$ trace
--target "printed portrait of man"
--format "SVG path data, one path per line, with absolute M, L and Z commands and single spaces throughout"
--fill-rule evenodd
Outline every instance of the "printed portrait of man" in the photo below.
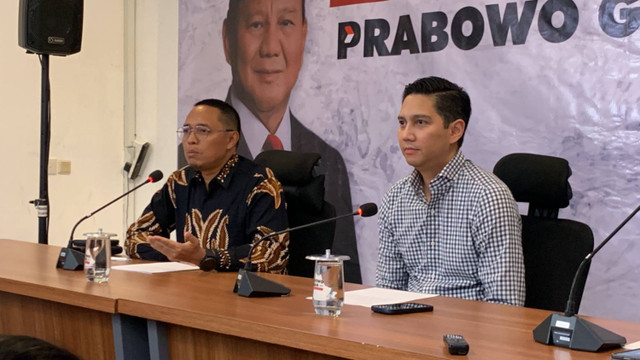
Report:
M 230 0 L 226 19 L 222 25 L 225 58 L 232 71 L 232 82 L 225 99 L 239 112 L 242 126 L 242 136 L 238 145 L 238 154 L 251 159 L 264 150 L 279 149 L 301 152 L 317 152 L 322 156 L 316 172 L 325 175 L 325 199 L 334 206 L 338 215 L 353 212 L 348 175 L 344 160 L 339 152 L 306 127 L 294 114 L 290 107 L 291 93 L 297 81 L 302 65 L 308 26 L 305 14 L 305 0 Z M 345 262 L 345 279 L 350 282 L 361 282 L 354 223 L 352 217 L 337 221 L 332 253 L 351 256 L 351 261 Z M 180 148 L 178 152 L 180 166 L 186 164 Z

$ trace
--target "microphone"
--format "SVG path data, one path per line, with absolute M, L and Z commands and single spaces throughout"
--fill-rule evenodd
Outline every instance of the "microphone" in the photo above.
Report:
M 163 179 L 163 173 L 159 170 L 154 170 L 148 177 L 146 181 L 128 191 L 91 213 L 83 217 L 76 223 L 72 229 L 70 237 L 66 248 L 61 249 L 56 267 L 57 268 L 61 268 L 65 270 L 79 270 L 83 269 L 84 263 L 84 253 L 81 252 L 72 248 L 74 233 L 79 224 L 118 200 L 148 183 L 153 183 Z
M 351 213 L 306 224 L 270 233 L 263 236 L 251 246 L 244 268 L 240 269 L 233 292 L 241 296 L 250 297 L 267 297 L 288 295 L 291 290 L 287 287 L 270 280 L 263 278 L 252 272 L 253 265 L 251 261 L 252 254 L 256 246 L 262 242 L 268 240 L 274 236 L 338 220 L 346 217 L 358 215 L 362 217 L 369 217 L 375 215 L 378 210 L 376 203 L 367 203 L 362 205 L 355 211 Z
M 626 344 L 626 338 L 603 328 L 584 319 L 576 317 L 575 308 L 579 280 L 587 277 L 585 270 L 595 254 L 614 237 L 623 226 L 640 211 L 639 205 L 631 214 L 616 227 L 612 233 L 603 240 L 601 244 L 588 254 L 580 264 L 573 279 L 564 315 L 558 314 L 552 314 L 533 330 L 534 340 L 545 344 L 571 348 L 577 350 L 596 352 L 607 349 L 617 348 Z

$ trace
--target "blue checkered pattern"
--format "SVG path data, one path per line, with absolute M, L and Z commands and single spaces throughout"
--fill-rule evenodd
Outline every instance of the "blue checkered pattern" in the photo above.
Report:
M 431 201 L 427 203 L 421 175 L 416 171 L 394 184 L 383 200 L 379 220 L 379 260 L 377 265 L 376 282 L 378 287 L 391 288 L 520 306 L 524 304 L 525 292 L 524 268 L 521 239 L 521 220 L 516 202 L 506 185 L 492 174 L 476 166 L 459 152 L 430 183 Z

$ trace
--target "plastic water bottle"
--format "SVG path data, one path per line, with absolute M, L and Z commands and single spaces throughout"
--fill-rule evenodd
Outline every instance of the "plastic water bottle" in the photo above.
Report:
M 329 248 L 324 255 L 311 255 L 306 257 L 306 259 L 315 260 L 313 296 L 312 296 L 315 312 L 320 315 L 335 316 L 340 316 L 344 298 L 344 280 L 343 261 L 351 259 L 347 256 L 341 255 L 331 255 Z

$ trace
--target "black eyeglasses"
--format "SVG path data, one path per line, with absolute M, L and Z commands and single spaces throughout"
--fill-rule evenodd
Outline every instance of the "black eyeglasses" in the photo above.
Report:
M 214 132 L 231 132 L 236 130 L 231 129 L 227 129 L 213 130 L 206 126 L 198 125 L 194 126 L 196 127 L 184 126 L 176 131 L 179 139 L 188 138 L 190 134 L 194 134 L 198 140 L 204 139 Z

